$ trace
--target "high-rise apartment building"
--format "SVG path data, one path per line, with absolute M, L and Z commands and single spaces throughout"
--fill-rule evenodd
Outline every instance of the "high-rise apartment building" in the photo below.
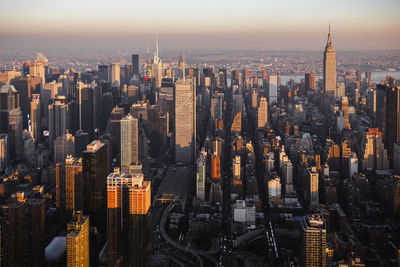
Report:
M 128 115 L 121 119 L 120 125 L 121 127 L 120 134 L 121 132 L 121 171 L 128 172 L 131 166 L 138 165 L 139 163 L 138 152 L 139 148 L 138 143 L 139 136 L 138 125 L 138 119 L 133 117 L 130 113 Z
M 336 57 L 334 49 L 331 38 L 330 26 L 329 30 L 327 42 L 324 53 L 323 68 L 324 91 L 326 93 L 330 93 L 334 94 L 336 87 Z
M 257 112 L 257 127 L 260 128 L 265 128 L 267 127 L 268 119 L 268 103 L 266 98 L 265 97 L 261 97 L 260 99 L 260 103 Z
M 109 174 L 107 178 L 107 242 L 108 266 L 114 266 L 118 264 L 125 266 L 146 266 L 151 258 L 151 217 L 149 210 L 151 203 L 151 182 L 143 180 L 142 174 L 121 173 L 117 167 L 113 173 Z
M 320 266 L 322 267 L 327 266 L 326 251 L 327 246 L 326 237 L 326 225 L 324 220 L 321 215 L 317 214 L 305 216 L 301 221 L 302 235 L 302 245 L 301 243 L 302 250 L 303 266 Z
M 177 81 L 175 87 L 174 93 L 175 127 L 174 135 L 175 155 L 175 161 L 183 163 L 194 163 L 196 150 L 196 94 L 193 82 L 189 80 L 184 81 Z
M 67 236 L 67 267 L 88 267 L 89 265 L 89 217 L 83 215 L 82 211 L 74 211 L 71 221 L 68 223 L 67 228 L 68 233 Z

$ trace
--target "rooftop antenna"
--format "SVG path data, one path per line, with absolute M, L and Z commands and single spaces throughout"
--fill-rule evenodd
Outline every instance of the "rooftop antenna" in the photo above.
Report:
M 147 65 L 149 65 L 149 44 L 147 40 Z
M 155 61 L 157 61 L 158 63 L 159 55 L 158 40 L 158 35 L 156 38 L 156 46 Z

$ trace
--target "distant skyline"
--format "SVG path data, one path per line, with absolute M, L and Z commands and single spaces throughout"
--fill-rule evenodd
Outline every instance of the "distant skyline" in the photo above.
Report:
M 143 52 L 148 44 L 151 48 L 157 35 L 160 40 L 160 50 L 236 50 L 323 50 L 327 38 L 329 20 L 331 22 L 332 36 L 335 49 L 344 51 L 355 50 L 367 50 L 396 49 L 400 48 L 400 19 L 397 13 L 400 8 L 400 1 L 394 0 L 376 1 L 372 0 L 334 1 L 298 1 L 294 0 L 278 1 L 239 0 L 221 1 L 213 1 L 209 0 L 197 1 L 170 0 L 134 1 L 115 0 L 111 1 L 99 0 L 79 1 L 75 0 L 65 1 L 38 0 L 34 1 L 22 0 L 5 0 L 0 5 L 3 14 L 0 18 L 0 50 L 18 49 L 35 51 L 58 50 L 85 50 L 89 49 L 107 51 L 129 50 Z

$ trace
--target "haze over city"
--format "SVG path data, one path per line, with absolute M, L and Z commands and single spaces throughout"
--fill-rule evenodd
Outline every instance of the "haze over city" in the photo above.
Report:
M 185 49 L 190 50 L 320 50 L 323 44 L 330 20 L 337 50 L 361 50 L 398 49 L 400 41 L 400 20 L 397 13 L 400 8 L 400 2 L 395 0 L 375 1 L 371 0 L 365 1 L 304 1 L 287 0 L 283 1 L 226 1 L 188 1 L 178 0 L 128 1 L 118 0 L 110 2 L 105 0 L 95 1 L 53 1 L 41 0 L 35 1 L 18 0 L 1 2 L 2 15 L 0 21 L 0 49 L 17 49 L 33 51 L 38 50 L 42 51 L 91 49 L 95 51 L 120 51 L 134 48 L 138 51 L 145 51 L 148 42 L 153 43 L 155 36 L 159 37 L 163 50 Z

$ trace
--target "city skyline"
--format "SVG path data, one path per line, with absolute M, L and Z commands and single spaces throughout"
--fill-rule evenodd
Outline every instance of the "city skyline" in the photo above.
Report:
M 0 19 L 0 35 L 2 39 L 0 50 L 14 49 L 45 50 L 51 48 L 55 50 L 71 50 L 90 49 L 114 50 L 134 49 L 142 52 L 158 36 L 161 42 L 160 46 L 167 50 L 175 49 L 230 50 L 322 50 L 330 20 L 337 50 L 398 49 L 400 22 L 395 12 L 400 6 L 398 1 L 389 0 L 382 2 L 366 1 L 336 2 L 328 7 L 323 1 L 309 1 L 305 2 L 289 1 L 278 3 L 251 1 L 245 5 L 237 1 L 221 1 L 214 3 L 208 0 L 195 4 L 176 0 L 165 3 L 158 1 L 147 3 L 135 1 L 127 3 L 122 1 L 113 1 L 114 10 L 110 12 L 110 1 L 86 1 L 82 3 L 75 1 L 66 3 L 43 0 L 33 3 L 22 0 L 3 3 L 4 16 Z
M 0 266 L 153 266 L 218 267 L 261 266 L 400 266 L 400 64 L 398 0 L 387 0 L 379 3 L 371 0 L 337 1 L 333 3 L 322 1 L 211 1 L 185 2 L 181 0 L 141 2 L 94 0 L 81 1 L 18 0 L 1 5 L 3 16 L 0 20 L 0 160 Z

